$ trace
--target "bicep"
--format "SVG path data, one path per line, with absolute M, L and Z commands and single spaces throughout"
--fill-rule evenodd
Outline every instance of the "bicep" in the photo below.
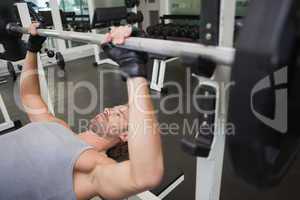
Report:
M 24 109 L 28 116 L 31 122 L 51 122 L 58 123 L 69 129 L 71 129 L 70 128 L 67 123 L 62 120 L 57 118 L 51 113 L 50 112 L 47 105 L 44 101 L 40 96 L 33 95 L 29 95 L 27 96 L 22 98 L 22 101 Z
M 93 173 L 93 185 L 95 186 L 98 193 L 101 197 L 109 199 L 121 199 L 129 197 L 138 193 L 142 192 L 136 185 L 132 175 L 131 176 L 130 162 L 128 161 L 120 163 L 105 165 L 100 165 L 96 167 Z

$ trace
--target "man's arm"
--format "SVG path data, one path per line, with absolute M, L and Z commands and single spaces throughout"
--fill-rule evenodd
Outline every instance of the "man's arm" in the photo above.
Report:
M 129 76 L 127 81 L 129 101 L 129 129 L 128 134 L 129 156 L 130 160 L 117 164 L 98 164 L 94 169 L 90 175 L 90 179 L 94 188 L 101 197 L 109 199 L 121 199 L 151 189 L 159 184 L 163 175 L 163 161 L 160 134 L 151 98 L 149 94 L 148 84 L 145 78 L 145 68 L 146 60 L 140 53 L 119 49 L 109 45 L 103 48 L 107 55 L 120 65 L 121 70 Z M 122 27 L 114 30 L 107 40 L 111 40 L 117 44 L 121 44 L 128 35 L 128 28 Z
M 163 175 L 163 160 L 160 137 L 160 133 L 148 89 L 147 82 L 144 78 L 136 78 L 128 80 L 129 110 L 129 135 L 128 139 L 130 160 L 119 164 L 103 165 L 98 165 L 91 174 L 91 179 L 96 190 L 101 197 L 109 199 L 121 199 L 150 189 L 157 186 L 160 182 Z
M 37 53 L 40 49 L 43 42 L 43 38 L 39 38 L 39 36 L 36 36 L 36 29 L 38 26 L 38 24 L 34 24 L 30 26 L 31 37 L 29 41 L 28 50 L 23 68 L 22 70 L 20 82 L 20 94 L 23 106 L 31 121 L 34 122 L 40 122 L 51 121 L 59 123 L 66 127 L 70 128 L 65 122 L 61 120 L 56 118 L 50 113 L 47 105 L 41 96 L 40 89 L 37 58 Z

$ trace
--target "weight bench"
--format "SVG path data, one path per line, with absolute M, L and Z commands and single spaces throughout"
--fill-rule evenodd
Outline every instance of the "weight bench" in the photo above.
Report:
M 20 121 L 19 120 L 15 121 L 12 121 L 10 117 L 4 102 L 2 97 L 0 93 L 0 110 L 4 120 L 5 121 L 0 124 L 0 135 L 3 135 L 10 132 L 18 129 L 22 127 L 22 125 Z

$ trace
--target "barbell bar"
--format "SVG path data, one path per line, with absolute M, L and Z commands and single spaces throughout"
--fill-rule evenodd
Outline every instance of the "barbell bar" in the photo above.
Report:
M 235 50 L 234 48 L 214 46 L 208 46 L 197 43 L 182 42 L 157 39 L 141 38 L 135 37 L 131 37 L 126 40 L 125 45 L 117 45 L 118 47 L 132 50 L 141 51 L 163 56 L 178 57 L 200 57 L 211 60 L 219 64 L 232 65 L 234 61 L 235 55 Z M 105 37 L 105 34 L 83 33 L 68 31 L 59 31 L 47 29 L 38 29 L 37 31 L 39 36 L 49 37 L 80 42 L 101 45 L 101 41 L 103 41 Z M 20 33 L 25 34 L 29 34 L 28 29 L 15 24 L 8 24 L 6 27 L 7 31 Z

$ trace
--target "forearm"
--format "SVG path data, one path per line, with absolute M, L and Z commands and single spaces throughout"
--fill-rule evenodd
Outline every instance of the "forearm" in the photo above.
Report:
M 129 131 L 128 138 L 129 154 L 130 160 L 122 163 L 110 165 L 97 165 L 91 173 L 92 184 L 99 195 L 108 199 L 123 199 L 133 195 L 155 187 L 160 183 L 163 173 L 163 162 L 161 145 L 160 134 L 157 123 L 146 80 L 143 78 L 132 78 L 127 81 L 129 101 Z
M 22 99 L 26 97 L 27 96 L 40 96 L 40 87 L 39 82 L 38 67 L 37 54 L 29 52 L 28 52 L 26 56 L 25 63 L 22 70 L 20 82 L 20 89 L 21 97 Z
M 163 171 L 163 159 L 161 145 L 160 133 L 157 120 L 154 111 L 151 98 L 149 94 L 148 82 L 143 78 L 128 79 L 129 112 L 129 148 L 130 160 L 132 172 L 135 177 L 141 177 L 145 178 L 149 173 L 149 177 L 155 174 L 160 178 Z

